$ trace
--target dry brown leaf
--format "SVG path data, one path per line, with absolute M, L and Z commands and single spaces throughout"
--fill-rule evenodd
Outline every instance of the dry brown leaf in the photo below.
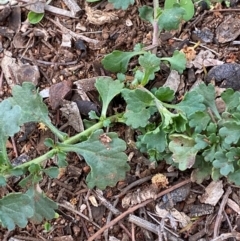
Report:
M 61 103 L 62 103 L 64 98 L 71 92 L 72 88 L 72 82 L 70 81 L 63 81 L 61 82 L 60 82 L 51 86 L 49 90 L 49 101 L 51 106 L 54 110 L 58 108 Z
M 219 200 L 222 196 L 224 192 L 223 189 L 223 185 L 221 180 L 219 181 L 213 181 L 206 187 L 205 192 L 200 198 L 199 197 L 200 202 L 214 206 L 218 203 Z
M 146 187 L 142 190 L 139 189 L 132 193 L 128 193 L 122 200 L 122 206 L 123 208 L 127 208 L 130 206 L 132 206 L 143 202 L 146 200 L 151 198 L 156 199 L 157 197 L 157 195 L 158 189 L 156 185 L 153 185 Z
M 97 10 L 93 9 L 86 4 L 85 7 L 85 9 L 87 17 L 88 22 L 95 25 L 102 25 L 106 23 L 111 23 L 113 21 L 118 20 L 118 17 L 116 13 L 114 12 L 106 12 L 99 10 Z

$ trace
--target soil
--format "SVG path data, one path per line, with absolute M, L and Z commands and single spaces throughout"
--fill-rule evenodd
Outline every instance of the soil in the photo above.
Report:
M 0 240 L 5 241 L 32 240 L 73 241 L 82 240 L 134 240 L 140 241 L 163 240 L 239 240 L 240 219 L 238 215 L 240 208 L 239 188 L 229 185 L 224 178 L 219 184 L 225 190 L 219 202 L 214 205 L 202 204 L 199 200 L 212 180 L 205 180 L 201 185 L 190 182 L 191 171 L 183 172 L 172 170 L 165 162 L 151 163 L 141 152 L 129 147 L 127 152 L 129 156 L 131 169 L 124 180 L 112 188 L 108 188 L 102 192 L 95 190 L 89 190 L 85 183 L 89 168 L 82 158 L 73 154 L 68 156 L 69 167 L 63 169 L 59 178 L 53 179 L 45 176 L 39 185 L 48 197 L 61 204 L 57 211 L 59 217 L 49 222 L 52 228 L 48 233 L 44 228 L 44 223 L 36 224 L 29 222 L 26 228 L 17 228 L 12 232 L 0 227 Z M 77 1 L 82 10 L 77 18 L 67 17 L 46 11 L 40 24 L 30 25 L 25 22 L 29 10 L 20 3 L 13 8 L 0 5 L 0 84 L 0 101 L 10 96 L 12 85 L 19 84 L 27 78 L 42 91 L 54 86 L 55 97 L 43 99 L 49 108 L 50 116 L 54 125 L 71 135 L 77 132 L 74 128 L 66 124 L 68 118 L 60 112 L 62 98 L 73 100 L 77 88 L 73 83 L 78 80 L 88 82 L 86 89 L 87 96 L 92 102 L 92 106 L 87 106 L 82 102 L 77 102 L 82 113 L 100 109 L 100 103 L 92 82 L 98 76 L 115 76 L 103 68 L 100 61 L 105 55 L 115 50 L 132 51 L 136 43 L 141 43 L 145 46 L 151 46 L 153 34 L 152 25 L 139 18 L 138 8 L 143 5 L 152 6 L 152 2 L 138 1 L 126 10 L 116 10 L 106 1 L 93 4 Z M 202 42 L 196 49 L 197 54 L 206 48 L 213 53 L 216 61 L 227 63 L 227 71 L 236 71 L 240 70 L 239 38 L 240 12 L 236 2 L 233 9 L 217 3 L 213 11 L 197 8 L 193 19 L 181 25 L 177 31 L 165 32 L 161 33 L 156 55 L 169 57 L 177 49 L 193 45 L 198 41 Z M 8 141 L 9 158 L 16 162 L 21 158 L 34 158 L 47 151 L 43 140 L 53 135 L 42 127 L 31 123 L 23 128 L 20 133 Z M 176 96 L 180 99 L 198 80 L 205 81 L 204 73 L 193 66 L 184 71 Z M 223 83 L 228 77 L 219 77 L 219 73 L 223 73 L 227 76 L 237 76 L 232 72 L 228 75 L 225 70 L 218 67 L 210 72 L 211 76 L 217 75 L 217 85 L 224 84 L 236 90 L 240 89 L 237 77 L 231 82 Z M 168 184 L 163 192 L 157 193 L 151 186 L 150 181 L 153 175 L 159 173 L 164 173 L 168 178 Z M 167 66 L 162 66 L 151 86 L 160 86 L 164 84 L 171 71 Z M 20 180 L 10 179 L 8 185 L 0 188 L 1 197 L 12 191 L 16 192 L 22 190 L 17 184 Z M 127 141 L 134 134 L 126 126 L 118 124 L 113 127 L 120 137 Z M 7 54 L 20 66 L 8 65 L 10 70 L 4 72 L 2 61 Z M 53 0 L 51 5 L 65 10 L 69 10 L 63 1 Z M 173 209 L 182 213 L 182 224 L 173 217 Z M 116 100 L 110 108 L 121 108 L 121 100 Z M 183 229 L 183 223 L 190 217 L 198 217 L 189 221 L 189 225 Z M 215 65 L 215 62 L 206 67 L 208 72 Z M 136 63 L 133 59 L 130 66 L 133 70 Z M 98 236 L 93 236 L 100 230 L 105 230 Z M 140 204 L 135 200 L 139 198 L 141 192 Z M 231 204 L 231 201 L 235 203 L 235 210 Z M 80 34 L 88 39 L 79 38 Z M 44 164 L 50 167 L 50 161 Z M 76 34 L 69 34 L 66 29 Z M 26 64 L 35 67 L 30 69 Z

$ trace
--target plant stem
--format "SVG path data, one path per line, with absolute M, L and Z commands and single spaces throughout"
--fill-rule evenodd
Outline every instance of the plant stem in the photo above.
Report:
M 63 144 L 73 144 L 77 142 L 81 141 L 82 138 L 91 135 L 91 133 L 97 130 L 102 128 L 104 125 L 104 119 L 102 122 L 102 120 L 92 126 L 86 130 L 72 137 L 71 137 L 63 142 Z M 111 123 L 118 122 L 118 121 L 122 116 L 124 114 L 118 114 L 114 115 L 105 119 L 106 120 L 110 120 Z M 101 117 L 100 118 L 101 120 Z
M 50 121 L 49 122 L 45 122 L 45 125 L 57 136 L 60 141 L 62 141 L 66 140 L 67 136 L 67 134 L 58 130 Z
M 93 132 L 103 127 L 103 121 L 100 121 L 94 125 L 86 130 L 62 142 L 62 144 L 68 144 L 70 145 L 80 141 L 84 137 L 88 136 L 87 137 Z M 32 164 L 39 164 L 44 161 L 52 157 L 59 152 L 60 147 L 55 147 L 57 148 L 54 148 L 43 155 L 32 160 L 15 167 L 14 169 L 22 169 L 28 167 Z M 112 122 L 117 122 L 122 116 L 122 114 L 117 114 L 107 118 Z M 56 126 L 51 125 L 54 127 Z M 48 127 L 50 126 L 48 125 L 47 125 Z M 57 133 L 55 132 L 54 132 L 55 134 Z M 59 134 L 58 137 L 60 136 Z
M 55 148 L 51 150 L 41 156 L 34 159 L 30 161 L 17 166 L 12 169 L 23 169 L 30 166 L 32 164 L 39 164 L 44 161 L 53 156 L 56 154 L 57 154 L 58 150 Z
M 158 46 L 159 31 L 158 22 L 158 17 L 159 1 L 157 0 L 153 0 L 154 14 L 154 19 L 152 24 L 153 28 L 153 34 L 152 45 L 155 46 L 155 45 Z M 157 50 L 156 46 L 152 51 L 153 54 L 156 54 Z

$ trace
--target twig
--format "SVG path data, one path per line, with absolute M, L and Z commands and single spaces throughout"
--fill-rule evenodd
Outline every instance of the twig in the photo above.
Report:
M 45 5 L 44 8 L 45 10 L 54 14 L 56 14 L 72 18 L 76 18 L 76 16 L 70 11 L 63 9 L 59 8 L 49 5 Z
M 115 198 L 117 198 L 121 197 L 127 193 L 127 191 L 128 191 L 134 187 L 139 185 L 150 180 L 151 180 L 152 176 L 149 176 L 142 178 L 132 183 L 123 189 L 122 189 L 120 194 L 116 195 Z
M 25 60 L 34 62 L 35 60 L 35 64 L 38 65 L 47 65 L 60 66 L 64 66 L 73 65 L 77 64 L 78 60 L 76 60 L 68 62 L 63 63 L 59 62 L 51 62 L 47 61 L 39 60 L 36 59 L 36 60 L 26 57 L 21 57 L 22 59 L 26 59 Z
M 1 71 L 0 78 L 0 97 L 4 95 L 3 88 L 3 71 Z
M 19 239 L 29 241 L 42 241 L 42 239 L 29 237 L 19 235 L 15 235 L 14 237 L 15 239 Z
M 202 44 L 199 44 L 199 46 L 210 51 L 216 55 L 219 56 L 220 54 L 213 50 L 209 48 Z M 184 40 L 177 38 L 173 37 L 175 38 L 171 38 L 174 40 L 179 41 L 184 41 Z M 198 43 L 191 41 L 188 42 L 195 45 Z
M 113 214 L 113 212 L 109 212 L 106 223 L 107 224 L 111 221 Z M 106 241 L 108 241 L 108 227 L 104 232 L 104 236 Z M 113 206 L 116 207 L 119 201 L 119 198 L 118 198 L 114 201 Z
M 132 226 L 132 241 L 135 241 L 135 226 L 133 222 L 131 226 Z
M 230 238 L 237 238 L 235 239 L 240 240 L 240 233 L 239 233 L 235 231 L 234 231 L 230 233 L 226 233 L 222 234 L 219 236 L 209 241 L 221 241 L 226 240 Z
M 129 222 L 130 222 L 137 225 L 138 226 L 147 230 L 153 233 L 158 234 L 159 225 L 154 224 L 148 221 L 131 214 L 129 217 Z
M 18 157 L 18 153 L 15 141 L 13 137 L 11 137 L 12 144 L 15 155 L 15 157 Z
M 145 201 L 144 202 L 134 206 L 130 208 L 123 213 L 107 224 L 100 229 L 92 236 L 88 239 L 88 241 L 92 241 L 96 240 L 96 238 L 100 235 L 108 228 L 109 228 L 118 222 L 122 219 L 129 214 L 151 202 L 155 200 L 153 199 L 152 198 Z M 178 188 L 191 182 L 190 178 L 179 183 L 168 189 L 161 192 L 157 195 L 157 199 L 158 198 Z
M 90 222 L 95 226 L 98 228 L 100 228 L 100 226 L 96 223 L 92 221 L 86 216 L 80 212 L 69 207 L 63 204 L 58 203 L 58 206 L 62 207 L 72 212 L 77 214 L 83 218 Z
M 115 215 L 118 215 L 122 213 L 116 208 L 115 207 L 115 206 L 108 202 L 102 195 L 99 190 L 98 190 L 94 191 L 94 192 L 99 200 L 101 201 L 101 203 Z
M 72 13 L 75 17 L 79 17 L 82 13 L 83 12 L 82 10 L 76 2 L 77 1 L 71 0 L 63 0 L 63 1 L 68 7 Z
M 93 218 L 91 208 L 89 202 L 89 197 L 91 193 L 91 190 L 89 189 L 85 197 L 85 201 L 88 209 L 89 214 L 89 218 L 92 222 Z
M 219 232 L 219 230 L 223 216 L 223 213 L 222 215 L 225 206 L 227 202 L 228 198 L 232 191 L 231 187 L 229 186 L 226 192 L 223 197 L 220 207 L 218 211 L 214 228 L 214 233 L 213 237 L 216 238 Z
M 94 39 L 89 38 L 80 34 L 75 33 L 72 31 L 63 26 L 60 22 L 58 18 L 57 19 L 56 21 L 48 17 L 45 18 L 47 19 L 53 23 L 60 29 L 61 29 L 62 32 L 66 34 L 70 34 L 73 38 L 80 39 L 81 39 L 87 42 L 92 43 L 96 45 L 96 44 L 100 42 L 99 41 Z
M 132 238 L 132 236 L 128 229 L 124 226 L 122 222 L 119 222 L 119 226 L 124 230 L 129 237 L 130 238 Z

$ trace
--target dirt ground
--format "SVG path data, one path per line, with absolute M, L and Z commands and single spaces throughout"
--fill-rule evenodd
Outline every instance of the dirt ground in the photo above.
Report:
M 215 206 L 199 202 L 212 180 L 206 180 L 200 185 L 190 182 L 191 172 L 182 172 L 172 169 L 162 161 L 154 166 L 142 153 L 129 147 L 127 150 L 130 160 L 131 171 L 127 175 L 126 180 L 121 181 L 113 188 L 108 188 L 102 192 L 88 189 L 85 183 L 89 168 L 82 158 L 72 154 L 68 156 L 69 165 L 56 180 L 46 177 L 41 181 L 40 186 L 47 196 L 60 204 L 57 211 L 59 217 L 49 222 L 52 228 L 48 233 L 44 228 L 44 223 L 38 224 L 29 223 L 25 229 L 18 228 L 10 232 L 0 227 L 0 240 L 4 241 L 9 240 L 14 241 L 27 240 L 36 241 L 49 240 L 56 241 L 99 240 L 120 241 L 186 240 L 191 241 L 202 240 L 240 240 L 240 224 L 239 220 L 240 206 L 240 189 L 227 183 L 225 179 L 218 183 L 224 191 L 220 200 Z M 81 9 L 78 18 L 66 17 L 47 11 L 43 19 L 39 24 L 29 25 L 25 21 L 29 10 L 20 3 L 10 10 L 6 10 L 6 5 L 0 5 L 0 64 L 6 55 L 15 59 L 16 63 L 29 64 L 38 68 L 22 70 L 17 73 L 17 81 L 15 70 L 10 68 L 8 77 L 3 72 L 3 64 L 0 70 L 0 101 L 11 95 L 11 86 L 27 78 L 38 86 L 40 90 L 45 90 L 57 83 L 65 82 L 62 88 L 71 88 L 71 99 L 74 95 L 76 87 L 72 83 L 78 80 L 92 81 L 94 77 L 103 76 L 115 76 L 102 68 L 101 60 L 105 55 L 115 50 L 131 51 L 136 43 L 141 43 L 149 47 L 152 42 L 152 25 L 142 20 L 138 15 L 138 8 L 143 5 L 152 6 L 151 2 L 137 0 L 135 4 L 125 11 L 113 9 L 112 5 L 105 1 L 93 4 L 87 4 L 83 1 L 77 1 Z M 182 24 L 177 31 L 165 32 L 161 34 L 157 51 L 158 56 L 171 56 L 174 50 L 181 49 L 186 45 L 193 46 L 200 40 L 200 44 L 196 49 L 197 54 L 202 50 L 207 50 L 214 55 L 214 62 L 207 66 L 208 71 L 219 62 L 236 63 L 240 61 L 239 43 L 240 27 L 240 13 L 237 3 L 233 2 L 228 9 L 224 4 L 216 4 L 213 11 L 196 8 L 195 16 L 191 21 Z M 47 151 L 42 141 L 51 136 L 50 132 L 41 130 L 38 125 L 28 127 L 8 142 L 9 158 L 13 159 L 22 154 L 27 154 L 31 159 Z M 122 201 L 129 193 L 130 199 L 134 199 L 133 193 L 142 192 L 146 197 L 151 177 L 157 173 L 164 173 L 168 178 L 168 187 L 151 202 L 145 197 L 140 204 L 123 207 Z M 76 132 L 72 127 L 66 124 L 67 118 L 61 114 L 59 103 L 46 98 L 44 102 L 48 105 L 51 119 L 58 128 L 72 135 Z M 177 94 L 180 99 L 199 79 L 204 80 L 204 73 L 193 66 L 184 71 Z M 152 86 L 162 86 L 171 72 L 167 66 L 163 66 L 157 74 L 157 78 L 152 82 Z M 12 191 L 16 192 L 20 190 L 16 180 L 11 179 L 6 187 L 0 189 L 0 197 Z M 123 125 L 119 124 L 114 126 L 114 130 L 125 140 L 133 133 Z M 98 106 L 100 105 L 97 92 L 92 88 L 87 94 L 88 98 Z M 64 2 L 55 0 L 50 4 L 63 10 L 68 10 Z M 192 218 L 189 226 L 182 228 L 187 216 Z M 174 210 L 182 215 L 178 222 L 173 217 Z M 123 103 L 114 101 L 112 108 L 119 108 Z M 80 34 L 86 37 L 84 41 L 78 39 Z M 93 235 L 100 230 L 103 232 L 97 237 Z M 136 65 L 133 59 L 131 63 L 131 69 Z M 56 93 L 61 96 L 62 91 Z M 7 82 L 7 78 L 13 82 Z

